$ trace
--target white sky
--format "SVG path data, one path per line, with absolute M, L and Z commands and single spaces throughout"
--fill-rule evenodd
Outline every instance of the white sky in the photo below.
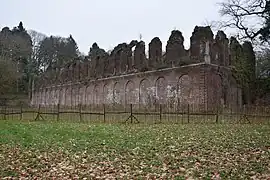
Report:
M 221 0 L 133 0 L 135 1 L 127 0 L 48 0 L 44 1 L 38 0 L 1 0 L 0 21 L 0 28 L 7 26 L 11 28 L 18 25 L 19 21 L 22 21 L 26 29 L 32 29 L 47 35 L 57 35 L 66 37 L 71 33 L 79 47 L 80 51 L 87 53 L 91 45 L 96 41 L 101 48 L 108 50 L 111 49 L 118 44 L 124 42 L 129 42 L 133 39 L 139 39 L 139 34 L 142 34 L 142 40 L 146 42 L 146 48 L 153 37 L 158 36 L 163 43 L 163 47 L 165 46 L 171 31 L 176 28 L 181 31 L 185 38 L 185 46 L 189 47 L 189 39 L 195 26 L 198 25 L 205 25 L 206 20 L 215 20 L 219 19 L 218 8 L 217 4 Z

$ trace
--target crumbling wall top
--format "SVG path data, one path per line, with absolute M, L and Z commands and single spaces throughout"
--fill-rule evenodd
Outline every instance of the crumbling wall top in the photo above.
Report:
M 223 32 L 225 31 L 221 31 L 219 30 L 216 35 L 215 40 L 219 40 L 220 41 L 224 40 L 228 40 L 227 35 Z
M 182 34 L 183 33 L 178 30 L 173 30 L 171 33 L 170 37 L 169 38 L 168 42 L 174 42 L 174 41 L 178 42 L 182 42 L 183 43 L 184 42 L 184 38 Z
M 159 69 L 175 66 L 180 66 L 195 63 L 203 62 L 210 63 L 222 66 L 227 66 L 231 64 L 231 58 L 229 58 L 229 53 L 233 58 L 236 51 L 242 51 L 242 46 L 233 36 L 229 41 L 226 35 L 223 31 L 218 31 L 214 40 L 214 35 L 210 27 L 211 26 L 196 26 L 190 38 L 190 49 L 185 51 L 184 44 L 184 38 L 182 33 L 178 30 L 172 30 L 166 45 L 166 52 L 162 52 L 162 43 L 159 37 L 154 37 L 149 44 L 149 54 L 148 59 L 145 54 L 145 42 L 136 40 L 133 40 L 128 43 L 121 43 L 114 47 L 110 53 L 99 47 L 97 43 L 93 43 L 91 47 L 88 56 L 84 59 L 88 61 L 83 63 L 76 61 L 66 64 L 63 68 L 58 67 L 62 71 L 56 71 L 54 75 L 59 74 L 59 78 L 61 82 L 73 81 L 77 79 L 82 80 L 90 78 L 94 79 L 143 71 Z M 44 73 L 45 79 L 47 79 L 48 73 Z
M 194 30 L 191 37 L 191 41 L 205 39 L 212 40 L 214 35 L 213 34 L 212 30 L 211 30 L 210 26 L 196 26 L 194 29 Z

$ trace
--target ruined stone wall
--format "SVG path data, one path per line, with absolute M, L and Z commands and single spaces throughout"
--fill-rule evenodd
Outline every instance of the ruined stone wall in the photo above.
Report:
M 204 88 L 200 82 L 201 76 L 204 76 L 204 73 L 201 73 L 203 66 L 199 65 L 192 65 L 183 67 L 165 69 L 157 71 L 152 71 L 145 73 L 138 73 L 122 76 L 118 76 L 90 81 L 84 84 L 68 84 L 44 88 L 34 92 L 34 104 L 49 105 L 57 105 L 58 103 L 62 105 L 72 106 L 80 104 L 86 104 L 84 105 L 95 104 L 139 104 L 149 106 L 156 104 L 166 104 L 169 99 L 173 103 L 179 102 L 182 104 L 203 104 L 204 100 L 202 95 L 204 92 Z
M 189 50 L 184 49 L 183 43 L 184 39 L 181 32 L 176 30 L 172 31 L 166 46 L 166 53 L 162 56 L 162 44 L 159 38 L 155 37 L 149 44 L 149 58 L 146 58 L 145 51 L 145 42 L 133 40 L 129 43 L 123 43 L 116 46 L 110 54 L 99 48 L 95 42 L 91 48 L 89 61 L 70 64 L 58 71 L 57 76 L 55 72 L 45 72 L 35 85 L 33 92 L 32 104 L 36 105 L 40 104 L 45 106 L 59 104 L 67 106 L 72 106 L 80 104 L 86 105 L 95 104 L 138 104 L 141 106 L 153 107 L 158 104 L 178 104 L 182 106 L 192 105 L 196 109 L 204 110 L 214 108 L 221 105 L 237 106 L 241 100 L 239 90 L 236 82 L 230 70 L 229 42 L 226 36 L 223 32 L 219 31 L 214 39 L 210 27 L 198 27 L 196 26 L 191 38 L 191 46 Z
M 201 63 L 198 64 L 188 65 L 180 67 L 171 68 L 154 71 L 150 71 L 143 73 L 137 73 L 121 76 L 117 76 L 90 81 L 85 83 L 69 84 L 65 84 L 41 89 L 34 92 L 33 104 L 45 106 L 60 104 L 66 106 L 101 104 L 119 104 L 123 105 L 138 104 L 143 107 L 153 108 L 159 104 L 177 104 L 186 109 L 187 105 L 192 106 L 192 109 L 205 110 L 214 110 L 218 105 L 223 104 L 225 105 L 225 99 L 222 100 L 222 79 L 218 73 L 223 72 L 227 70 L 218 70 L 217 66 Z M 228 87 L 227 96 L 233 98 L 226 103 L 234 106 L 234 101 L 238 96 L 237 88 L 235 92 L 233 88 Z
M 228 107 L 233 109 L 240 108 L 242 105 L 242 92 L 241 87 L 237 83 L 234 76 L 233 75 L 229 68 L 226 68 L 215 65 L 210 66 L 206 67 L 205 72 L 206 72 L 205 77 L 205 86 L 207 93 L 207 97 L 206 108 L 214 110 L 215 108 L 219 108 Z

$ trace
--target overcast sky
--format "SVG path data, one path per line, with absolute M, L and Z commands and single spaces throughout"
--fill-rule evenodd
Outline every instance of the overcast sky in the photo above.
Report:
M 22 21 L 26 29 L 33 29 L 48 35 L 52 35 L 67 36 L 71 34 L 77 42 L 80 50 L 85 53 L 89 52 L 89 48 L 95 41 L 101 47 L 107 50 L 111 49 L 118 44 L 124 42 L 129 42 L 133 39 L 139 39 L 141 33 L 143 39 L 146 43 L 147 47 L 153 37 L 158 36 L 165 46 L 171 31 L 176 28 L 181 31 L 185 38 L 185 46 L 189 48 L 189 39 L 193 30 L 196 25 L 204 25 L 207 20 L 217 20 L 219 17 L 217 4 L 221 0 L 132 0 L 48 0 L 44 1 L 38 0 L 1 0 L 0 21 L 0 28 L 6 26 L 13 27 L 18 25 L 19 21 Z

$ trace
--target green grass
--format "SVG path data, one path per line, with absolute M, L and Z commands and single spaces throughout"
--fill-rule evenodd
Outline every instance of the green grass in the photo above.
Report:
M 210 179 L 216 176 L 225 179 L 248 179 L 252 177 L 259 179 L 265 179 L 270 176 L 270 125 L 248 124 L 160 124 L 153 125 L 139 124 L 97 124 L 53 122 L 26 122 L 0 120 L 0 177 L 13 177 L 48 178 L 67 178 L 71 179 L 80 178 L 108 178 L 113 177 L 122 179 L 159 178 L 177 179 L 198 178 Z

